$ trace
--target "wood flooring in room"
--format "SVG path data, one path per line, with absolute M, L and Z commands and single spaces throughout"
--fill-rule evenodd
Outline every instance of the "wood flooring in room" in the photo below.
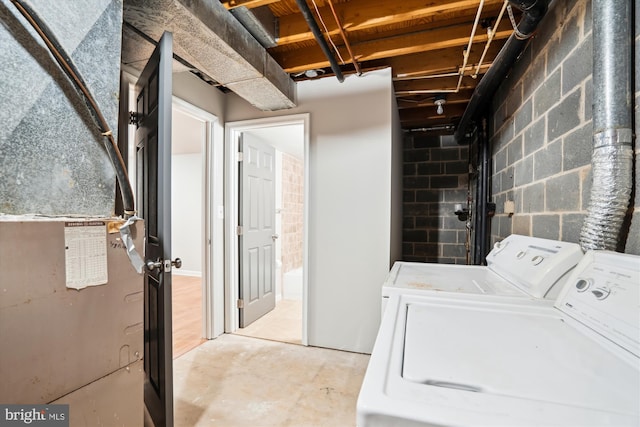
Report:
M 202 337 L 202 289 L 201 278 L 185 276 L 173 275 L 172 282 L 173 359 L 175 359 L 195 348 L 207 340 Z M 239 329 L 234 333 L 250 337 L 297 344 L 302 344 L 302 300 L 279 300 L 276 305 L 275 309 L 265 315 L 247 327 Z
M 175 359 L 196 347 L 206 341 L 202 336 L 202 286 L 200 277 L 195 277 L 172 275 L 172 311 L 173 353 L 173 358 Z

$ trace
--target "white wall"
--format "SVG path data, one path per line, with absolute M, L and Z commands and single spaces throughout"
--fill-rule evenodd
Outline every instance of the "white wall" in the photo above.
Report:
M 216 116 L 221 122 L 218 126 L 223 127 L 224 123 L 225 101 L 225 95 L 215 87 L 208 84 L 198 78 L 190 72 L 173 73 L 173 95 L 199 108 Z
M 310 112 L 309 193 L 309 248 L 308 341 L 310 345 L 367 353 L 371 352 L 380 320 L 381 286 L 390 268 L 391 250 L 391 227 L 391 195 L 393 143 L 398 139 L 393 137 L 393 90 L 390 70 L 380 70 L 360 76 L 349 76 L 341 85 L 334 77 L 298 83 L 298 107 L 278 112 L 260 112 L 235 95 L 229 95 L 226 114 L 227 122 Z M 399 233 L 392 233 L 398 239 Z
M 172 256 L 181 258 L 183 263 L 181 268 L 174 270 L 174 274 L 200 277 L 202 273 L 203 221 L 203 178 L 202 174 L 203 162 L 203 157 L 201 153 L 172 155 Z

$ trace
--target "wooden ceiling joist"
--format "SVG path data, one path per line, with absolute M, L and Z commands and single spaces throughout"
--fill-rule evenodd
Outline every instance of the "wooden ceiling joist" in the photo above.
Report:
M 446 92 L 451 92 L 456 89 L 458 82 L 458 77 L 446 77 L 442 78 L 423 80 L 399 81 L 393 83 L 397 95 L 402 96 L 418 95 L 430 92 L 436 93 L 437 91 Z M 468 76 L 464 76 L 459 90 L 468 89 L 474 89 L 479 80 L 477 79 L 473 79 Z
M 221 2 L 224 7 L 228 9 L 233 9 L 239 7 L 245 7 L 249 8 L 249 9 L 267 5 L 278 2 L 280 0 L 229 0 L 227 1 L 223 1 Z
M 398 108 L 402 110 L 419 108 L 424 107 L 429 107 L 434 105 L 434 99 L 437 94 L 416 95 L 403 97 L 404 96 L 397 96 Z M 473 89 L 463 89 L 458 92 L 446 94 L 446 105 L 462 104 L 466 104 L 469 100 L 473 92 Z
M 405 35 L 359 43 L 355 43 L 352 45 L 356 58 L 360 62 L 449 48 L 466 46 L 469 40 L 470 32 L 468 25 L 458 25 L 456 26 L 424 31 Z M 329 62 L 316 45 L 290 52 L 277 52 L 277 47 L 272 54 L 278 63 L 289 73 L 298 72 L 315 68 L 323 68 L 329 66 Z M 495 35 L 496 40 L 504 39 L 510 36 L 512 31 L 511 24 L 503 21 Z M 484 32 L 479 32 L 474 39 L 474 44 L 482 44 L 486 42 L 488 35 Z M 343 57 L 347 56 L 346 49 L 340 49 Z M 462 56 L 462 50 L 458 55 Z
M 440 16 L 452 13 L 473 10 L 478 7 L 478 0 L 444 0 L 438 1 L 408 0 L 389 2 L 382 8 L 379 3 L 368 0 L 352 0 L 347 3 L 335 4 L 336 12 L 340 16 L 345 32 L 354 32 L 402 23 L 430 19 L 436 22 Z M 282 45 L 314 39 L 305 20 L 298 13 L 279 17 L 279 25 L 280 31 L 278 44 Z M 329 6 L 319 8 L 321 16 L 327 17 L 326 22 L 333 35 L 337 34 L 338 29 L 331 18 L 332 14 Z M 498 10 L 503 0 L 485 0 L 485 10 Z
M 393 2 L 386 0 L 332 0 L 335 14 L 327 0 L 313 0 L 318 10 L 312 4 L 312 0 L 306 0 L 326 37 L 332 40 L 345 62 L 350 58 L 343 40 L 347 39 L 352 48 L 354 62 L 358 63 L 363 72 L 391 67 L 394 88 L 401 124 L 404 129 L 428 129 L 438 133 L 451 133 L 466 108 L 475 88 L 496 57 L 513 30 L 509 17 L 505 13 L 475 79 L 471 77 L 475 72 L 488 38 L 488 26 L 495 25 L 495 20 L 504 4 L 504 0 L 485 0 L 477 29 L 460 84 L 458 73 L 465 62 L 464 55 L 481 0 L 405 0 Z M 312 69 L 323 69 L 322 77 L 333 76 L 327 59 L 320 49 L 295 0 L 219 0 L 228 10 L 243 6 L 247 8 L 268 7 L 272 15 L 277 18 L 278 36 L 277 46 L 266 49 L 276 62 L 296 80 L 307 79 L 300 73 Z M 447 96 L 443 114 L 438 114 L 434 99 L 442 95 Z M 350 61 L 341 65 L 342 73 L 351 74 L 357 71 Z M 519 21 L 521 12 L 515 9 L 515 20 Z M 340 26 L 345 34 L 340 34 Z
M 463 50 L 458 46 L 452 48 L 442 49 L 395 57 L 390 58 L 385 61 L 385 65 L 392 67 L 394 77 L 417 76 L 440 74 L 448 72 L 457 72 L 463 61 L 462 54 Z M 474 45 L 473 49 L 469 56 L 468 64 L 477 65 L 485 45 Z M 485 63 L 490 63 L 500 50 L 502 43 L 496 42 L 490 46 L 485 59 Z M 370 65 L 374 65 L 377 62 L 373 61 Z
M 408 109 L 402 110 L 400 114 L 401 121 L 428 120 L 444 119 L 447 118 L 451 119 L 457 117 L 461 117 L 467 105 L 456 104 L 452 105 L 446 104 L 443 107 L 443 114 L 441 115 L 437 114 L 436 107 L 433 103 L 431 107 Z

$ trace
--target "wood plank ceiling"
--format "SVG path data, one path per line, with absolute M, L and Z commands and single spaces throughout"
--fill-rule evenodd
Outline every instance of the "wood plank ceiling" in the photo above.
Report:
M 347 74 L 391 67 L 394 81 L 394 86 L 403 129 L 429 129 L 448 134 L 461 117 L 475 87 L 513 30 L 507 11 L 503 11 L 504 0 L 305 0 L 336 57 L 343 73 Z M 275 20 L 276 45 L 267 49 L 273 57 L 296 81 L 312 78 L 335 78 L 328 60 L 317 43 L 295 0 L 220 0 L 227 9 L 245 7 L 251 11 L 268 10 Z M 477 27 L 464 69 L 465 55 L 481 2 L 482 6 L 477 23 Z M 438 113 L 435 100 L 445 98 L 442 115 Z M 317 70 L 318 77 L 308 77 L 308 70 Z M 490 32 L 495 33 L 491 42 L 486 49 Z M 514 8 L 514 19 L 519 19 L 519 12 Z M 501 21 L 496 23 L 502 12 Z

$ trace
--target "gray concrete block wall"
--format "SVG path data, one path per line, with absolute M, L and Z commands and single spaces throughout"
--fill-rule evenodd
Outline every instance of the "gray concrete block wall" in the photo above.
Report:
M 115 185 L 115 174 L 104 147 L 105 138 L 101 135 L 83 100 L 57 64 L 42 41 L 9 0 L 0 0 L 0 64 L 0 124 L 0 213 L 19 214 L 108 216 L 114 213 Z M 32 0 L 33 7 L 50 28 L 66 51 L 70 55 L 100 107 L 113 132 L 117 136 L 122 16 L 122 0 L 88 0 L 81 3 L 64 1 Z
M 497 204 L 496 214 L 491 223 L 492 243 L 514 233 L 573 242 L 578 242 L 590 195 L 591 182 L 592 122 L 592 22 L 590 0 L 556 0 L 552 5 L 533 39 L 497 92 L 492 105 L 493 115 L 490 132 L 493 149 L 492 198 Z M 630 229 L 626 245 L 626 252 L 640 254 L 640 212 L 637 191 L 640 176 L 636 162 L 634 211 L 630 217 Z M 636 90 L 640 79 L 637 65 L 640 60 L 640 35 L 638 10 L 636 6 Z M 509 215 L 503 211 L 506 200 L 515 201 L 515 214 Z M 640 91 L 636 91 L 635 111 L 637 124 L 640 117 L 638 110 Z M 639 152 L 636 142 L 636 160 Z
M 454 213 L 454 204 L 459 203 L 466 207 L 468 189 L 468 163 L 469 147 L 457 145 L 450 136 L 413 135 L 406 137 L 404 143 L 403 236 L 403 260 L 407 261 L 458 264 L 466 264 L 466 242 L 467 238 L 465 223 L 459 220 Z

